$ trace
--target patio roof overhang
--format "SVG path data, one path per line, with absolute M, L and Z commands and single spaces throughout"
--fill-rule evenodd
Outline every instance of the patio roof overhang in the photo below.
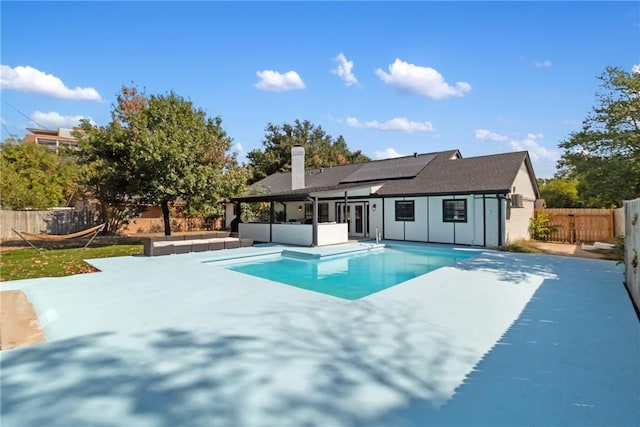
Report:
M 369 183 L 345 184 L 335 186 L 308 188 L 283 192 L 262 194 L 231 198 L 231 202 L 241 203 L 269 202 L 274 201 L 303 201 L 312 198 L 333 198 L 344 197 L 345 192 L 363 190 L 368 194 L 373 194 L 383 186 L 384 182 Z

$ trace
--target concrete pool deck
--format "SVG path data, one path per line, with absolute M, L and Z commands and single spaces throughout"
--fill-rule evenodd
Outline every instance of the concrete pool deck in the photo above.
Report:
M 102 272 L 68 277 L 2 282 L 0 290 L 22 289 L 36 309 L 48 339 L 47 343 L 0 352 L 2 426 L 325 426 L 528 425 L 640 426 L 640 325 L 623 285 L 622 267 L 611 261 L 485 251 L 475 257 L 352 302 L 244 275 L 202 262 L 229 256 L 275 253 L 283 248 L 268 246 L 162 257 L 126 257 L 90 260 Z

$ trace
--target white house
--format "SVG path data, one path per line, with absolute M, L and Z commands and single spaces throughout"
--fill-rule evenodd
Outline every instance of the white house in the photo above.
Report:
M 304 148 L 297 146 L 292 148 L 292 172 L 273 174 L 254 184 L 253 189 L 260 188 L 259 194 L 231 199 L 236 204 L 234 212 L 241 212 L 243 203 L 270 202 L 271 220 L 265 223 L 234 223 L 241 237 L 263 242 L 283 243 L 307 246 L 318 246 L 346 242 L 350 239 L 372 238 L 495 247 L 520 239 L 529 239 L 529 220 L 534 214 L 534 205 L 539 193 L 529 156 L 526 151 L 465 158 L 456 150 L 414 155 L 405 157 L 308 170 L 304 170 Z M 229 221 L 236 217 L 227 215 Z

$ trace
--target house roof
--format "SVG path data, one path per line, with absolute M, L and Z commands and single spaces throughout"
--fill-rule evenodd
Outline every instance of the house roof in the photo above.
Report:
M 476 193 L 509 193 L 519 169 L 524 163 L 527 168 L 532 179 L 533 187 L 537 189 L 533 172 L 527 151 L 517 152 L 465 158 L 451 158 L 440 155 L 414 179 L 387 183 L 376 193 L 382 195 L 435 194 Z
M 312 194 L 377 186 L 376 195 L 385 196 L 494 193 L 499 194 L 509 193 L 520 168 L 525 165 L 531 178 L 533 186 L 537 194 L 537 185 L 529 157 L 527 151 L 463 158 L 458 150 L 444 151 L 368 162 L 315 169 L 305 171 L 305 188 L 295 190 L 291 190 L 291 172 L 278 173 L 271 175 L 252 185 L 252 189 L 258 194 L 233 199 L 239 201 L 301 200 Z
M 29 131 L 34 134 L 46 135 L 57 136 L 58 134 L 58 130 L 41 129 L 37 128 L 25 128 Z

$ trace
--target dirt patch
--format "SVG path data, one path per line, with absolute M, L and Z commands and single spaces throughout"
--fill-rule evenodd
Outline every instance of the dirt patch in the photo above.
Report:
M 0 350 L 9 349 L 44 342 L 46 338 L 41 328 L 36 314 L 30 302 L 22 291 L 14 290 L 8 291 L 0 291 Z
M 564 243 L 555 243 L 531 241 L 532 245 L 536 247 L 545 253 L 557 255 L 562 255 L 586 258 L 603 259 L 607 259 L 606 255 L 599 251 L 589 251 L 581 249 L 581 245 Z

